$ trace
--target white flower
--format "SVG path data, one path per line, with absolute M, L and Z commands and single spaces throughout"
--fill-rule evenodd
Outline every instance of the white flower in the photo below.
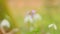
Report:
M 35 12 L 37 11 L 33 10 L 32 11 L 32 15 L 35 21 L 36 20 L 41 20 L 42 19 L 40 15 Z
M 51 28 L 53 25 L 54 24 L 50 24 L 49 23 L 48 28 Z
M 36 14 L 33 16 L 34 20 L 38 21 L 36 20 L 42 20 L 42 18 L 39 14 Z
M 49 27 L 47 28 L 51 28 L 52 27 L 56 30 L 57 30 L 57 26 L 55 24 L 51 24 L 47 26 Z
M 32 23 L 33 21 L 30 15 L 29 15 L 25 17 L 24 20 L 25 23 L 29 22 Z
M 0 27 L 1 29 L 1 25 L 0 23 Z
M 5 18 L 1 23 L 2 28 L 4 26 L 5 26 L 9 28 L 10 26 L 10 24 Z
M 24 17 L 24 21 L 26 24 L 29 20 L 30 23 L 32 23 L 36 21 L 43 19 L 42 18 L 38 13 L 37 15 L 35 10 L 32 10 L 32 15 L 28 14 L 31 12 L 27 12 L 27 14 L 25 18 Z
M 54 23 L 54 29 L 57 30 L 57 27 Z

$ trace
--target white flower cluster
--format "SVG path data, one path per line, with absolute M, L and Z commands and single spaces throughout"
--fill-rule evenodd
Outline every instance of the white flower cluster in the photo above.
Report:
M 28 11 L 26 14 L 26 15 L 24 19 L 24 23 L 26 23 L 30 22 L 32 24 L 36 23 L 35 22 L 35 21 L 39 21 L 43 19 L 42 18 L 39 14 L 37 14 L 35 10 L 31 10 L 33 11 L 31 12 Z M 30 31 L 33 31 L 34 29 L 31 25 L 30 27 Z M 30 13 L 31 13 L 31 14 L 30 15 Z
M 32 10 L 32 12 L 27 12 L 27 14 L 24 19 L 24 23 L 29 23 L 27 22 L 34 23 L 34 21 L 38 21 L 42 20 L 42 17 L 38 14 L 37 14 L 35 10 Z M 56 24 L 49 24 L 48 26 L 49 30 L 51 27 L 55 29 L 56 31 L 57 29 L 57 28 Z M 33 28 L 33 27 L 31 27 L 30 29 L 32 32 Z M 32 15 L 29 14 L 32 13 Z
M 35 10 L 32 10 L 31 14 L 32 12 L 32 15 L 28 14 L 30 13 L 28 11 L 27 14 L 24 19 L 24 22 L 27 23 L 28 23 L 28 20 L 31 24 L 32 23 L 35 21 L 41 20 L 43 18 L 38 14 L 37 14 Z
M 24 23 L 31 22 L 29 23 L 33 23 L 33 21 L 31 17 L 31 15 L 29 15 L 24 18 Z
M 7 26 L 6 27 L 10 28 L 10 23 L 5 19 L 1 22 L 0 26 L 1 24 L 1 27 Z

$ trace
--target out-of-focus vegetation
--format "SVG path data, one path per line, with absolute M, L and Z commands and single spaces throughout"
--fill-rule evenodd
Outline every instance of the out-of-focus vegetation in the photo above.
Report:
M 19 27 L 18 28 L 22 27 L 24 29 L 25 28 L 24 25 L 24 18 L 26 11 L 28 11 L 33 10 L 33 9 L 37 11 L 37 13 L 38 13 L 42 16 L 42 20 L 38 23 L 40 23 L 40 30 L 39 28 L 38 26 L 36 33 L 39 29 L 40 31 L 36 34 L 42 33 L 41 32 L 41 29 L 45 30 L 45 32 L 51 32 L 51 34 L 60 34 L 60 0 L 29 0 L 31 1 L 25 0 L 27 1 L 19 0 L 12 0 L 8 1 L 10 0 L 2 1 L 4 0 L 0 1 L 0 20 L 4 19 L 5 18 L 9 20 L 11 24 L 11 29 L 15 27 Z M 57 31 L 50 29 L 52 30 L 48 30 L 48 25 L 52 23 L 55 23 L 57 25 L 58 29 Z M 16 34 L 21 34 L 21 33 L 23 30 L 21 28 L 20 31 Z M 28 34 L 33 34 L 33 32 L 28 32 L 27 33 Z M 26 31 L 24 31 L 25 33 L 26 33 Z M 36 26 L 38 25 L 37 23 Z M 27 26 L 28 26 L 28 25 L 27 24 Z

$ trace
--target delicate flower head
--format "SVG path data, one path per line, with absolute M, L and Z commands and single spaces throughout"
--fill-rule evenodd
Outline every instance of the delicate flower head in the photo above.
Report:
M 30 22 L 31 24 L 33 21 L 30 15 L 29 15 L 24 18 L 24 22 L 26 23 Z
M 31 13 L 31 12 L 28 11 L 26 17 L 25 15 L 24 21 L 25 23 L 29 21 L 30 23 L 34 23 L 32 22 L 40 20 L 42 19 L 40 15 L 35 13 L 37 11 L 33 10 L 32 9 L 32 15 L 28 14 Z
M 10 26 L 10 24 L 5 18 L 1 23 L 2 28 L 4 26 L 5 26 L 9 28 Z
M 56 30 L 57 30 L 57 26 L 55 24 L 51 24 L 47 26 L 49 27 L 47 28 L 51 28 L 52 27 Z
M 57 27 L 54 23 L 54 29 L 57 30 Z
M 37 14 L 35 14 L 34 17 L 35 20 L 42 20 L 42 19 L 41 15 Z
M 49 23 L 48 28 L 51 28 L 53 25 L 54 24 L 50 24 Z

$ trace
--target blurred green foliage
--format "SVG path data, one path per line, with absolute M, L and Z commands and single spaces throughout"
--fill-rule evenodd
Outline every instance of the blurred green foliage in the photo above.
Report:
M 49 4 L 48 2 L 50 1 L 46 1 L 46 2 L 44 6 L 42 6 L 41 8 L 40 7 L 38 9 L 36 9 L 38 12 L 42 16 L 42 20 L 38 22 L 40 24 L 40 30 L 39 27 L 37 25 L 39 24 L 36 25 L 37 27 L 36 30 L 34 30 L 32 32 L 29 32 L 29 31 L 28 32 L 24 31 L 24 29 L 21 30 L 20 28 L 20 31 L 23 31 L 23 33 L 27 33 L 27 34 L 33 34 L 34 32 L 39 32 L 37 34 L 41 34 L 41 29 L 43 27 L 43 29 L 45 30 L 45 32 L 51 32 L 51 34 L 60 34 L 60 5 L 58 5 L 56 6 L 51 3 Z M 14 22 L 14 19 L 12 18 L 11 14 L 8 13 L 7 11 L 8 11 L 7 7 L 6 7 L 5 2 L 3 0 L 0 0 L 0 21 L 5 18 L 8 19 L 10 22 L 11 23 L 11 28 L 13 28 L 18 26 L 15 26 L 16 23 Z M 16 20 L 19 26 L 21 26 L 22 28 L 25 28 L 25 27 L 23 27 L 25 25 L 23 24 L 23 17 L 20 16 L 16 18 Z M 58 30 L 56 31 L 55 30 L 51 29 L 50 30 L 48 29 L 48 25 L 52 23 L 55 23 L 57 26 L 58 27 Z M 52 0 L 50 2 L 52 1 Z M 26 9 L 24 8 L 24 9 Z M 6 15 L 8 15 L 6 16 Z M 48 4 L 47 3 L 48 3 Z M 27 8 L 27 7 L 26 7 Z M 15 24 L 14 23 L 15 23 Z

